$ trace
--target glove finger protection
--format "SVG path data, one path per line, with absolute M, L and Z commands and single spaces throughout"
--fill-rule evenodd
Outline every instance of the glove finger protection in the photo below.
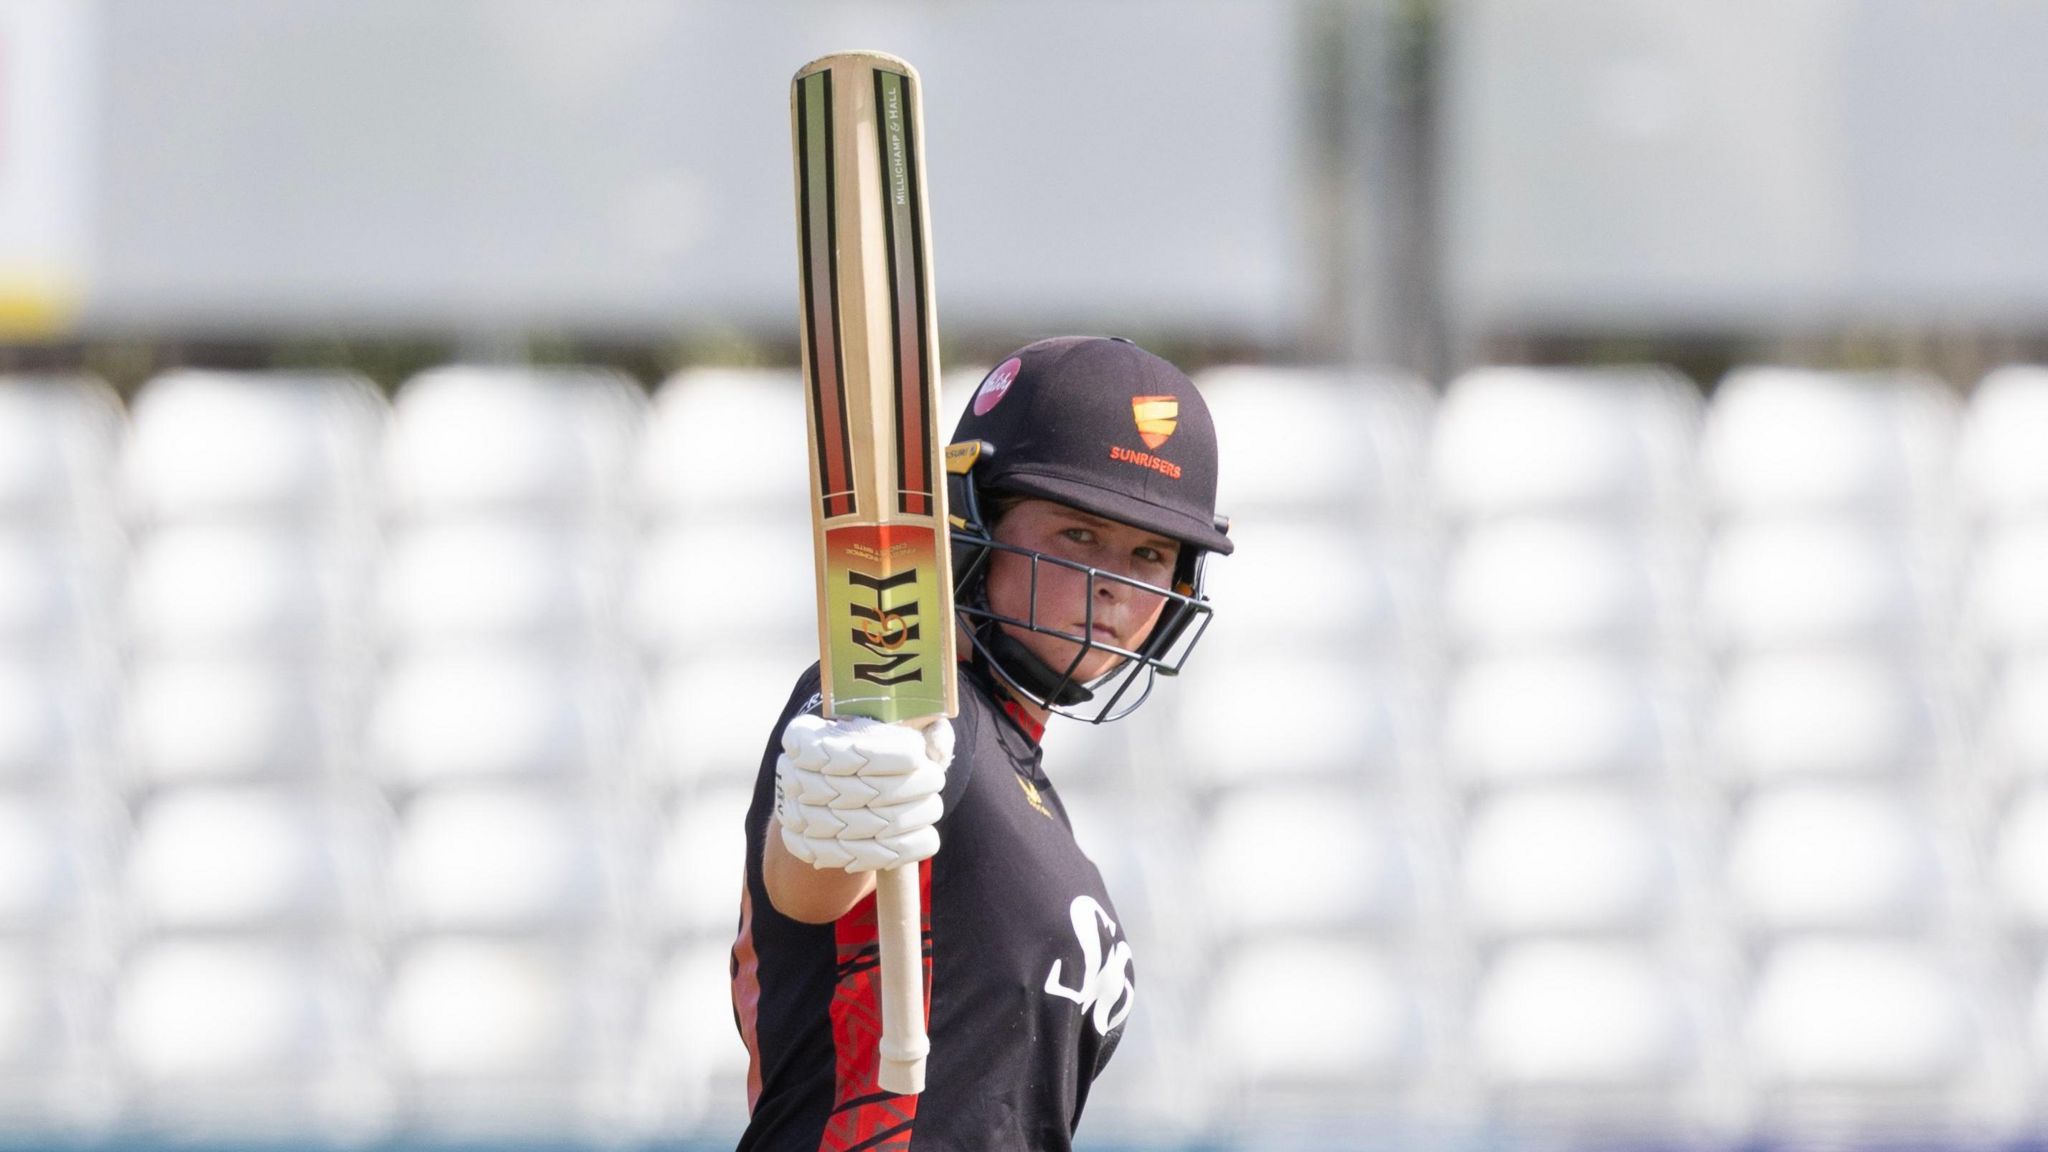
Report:
M 785 729 L 777 765 L 777 818 L 785 848 L 795 857 L 820 868 L 840 868 L 852 873 L 892 867 L 928 858 L 937 851 L 939 839 L 935 824 L 943 812 L 942 792 L 954 745 L 950 722 L 941 717 L 920 729 L 854 717 L 831 720 L 808 714 L 796 716 Z
M 951 722 L 943 717 L 923 728 L 928 759 L 942 765 L 949 765 L 954 754 L 955 742 L 955 734 Z

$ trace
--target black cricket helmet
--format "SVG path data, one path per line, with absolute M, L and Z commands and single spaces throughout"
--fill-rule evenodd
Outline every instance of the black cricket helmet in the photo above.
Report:
M 1211 553 L 1229 554 L 1228 522 L 1214 512 L 1218 451 L 1213 421 L 1193 382 L 1175 366 L 1121 338 L 1060 337 L 1030 344 L 1005 359 L 981 381 L 957 427 L 947 457 L 957 608 L 967 619 L 976 657 L 1015 689 L 1060 714 L 1100 723 L 1126 716 L 1148 697 L 1158 675 L 1177 676 L 1212 615 L 1202 590 L 1205 561 Z M 1034 496 L 1175 540 L 1181 545 L 1170 588 L 997 541 L 994 522 L 1004 502 Z M 1081 635 L 1039 621 L 1035 594 L 1029 619 L 996 614 L 990 607 L 985 580 L 997 551 L 1028 559 L 1033 590 L 1043 567 L 1054 566 L 1084 574 L 1089 617 Z M 1118 583 L 1166 601 L 1157 623 L 1134 650 L 1097 640 L 1092 620 L 1098 586 Z M 1051 667 L 1004 627 L 1060 636 L 1076 647 L 1065 667 Z M 1120 659 L 1092 682 L 1081 681 L 1076 672 L 1091 653 L 1103 650 Z

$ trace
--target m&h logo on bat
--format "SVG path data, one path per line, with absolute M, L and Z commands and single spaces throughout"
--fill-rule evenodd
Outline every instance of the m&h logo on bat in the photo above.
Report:
M 1158 449 L 1173 435 L 1177 425 L 1178 399 L 1172 396 L 1136 396 L 1132 401 L 1134 419 L 1141 438 L 1148 448 Z
M 851 610 L 856 622 L 851 633 L 853 641 L 876 658 L 876 662 L 857 662 L 854 666 L 854 678 L 887 687 L 923 680 L 922 670 L 913 666 L 918 656 L 917 649 L 903 650 L 920 638 L 918 601 L 892 606 L 886 603 L 890 591 L 916 584 L 919 574 L 915 568 L 886 577 L 874 577 L 858 572 L 847 572 L 848 583 L 856 590 Z M 862 603 L 859 592 L 862 588 L 871 594 L 872 604 Z

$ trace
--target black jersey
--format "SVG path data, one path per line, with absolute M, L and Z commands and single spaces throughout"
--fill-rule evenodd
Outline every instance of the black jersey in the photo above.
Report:
M 738 1148 L 784 1151 L 879 1149 L 897 1152 L 985 1152 L 992 1149 L 1068 1149 L 1091 1083 L 1111 1057 L 1134 999 L 1131 956 L 1098 871 L 1077 845 L 1060 798 L 1042 772 L 1039 749 L 1024 720 L 1000 703 L 986 674 L 962 667 L 954 754 L 945 789 L 939 854 L 920 865 L 930 1050 L 926 1091 L 916 1098 L 891 1095 L 876 1087 L 879 992 L 873 895 L 833 924 L 807 926 L 774 910 L 764 887 L 760 852 L 773 812 L 781 729 L 797 714 L 819 708 L 816 666 L 800 679 L 765 753 L 747 820 L 746 882 L 732 968 L 736 1018 L 750 1054 L 750 1122 Z

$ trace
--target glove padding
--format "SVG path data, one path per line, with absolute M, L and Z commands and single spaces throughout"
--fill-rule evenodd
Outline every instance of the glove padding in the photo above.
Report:
M 802 713 L 791 720 L 781 737 L 784 751 L 777 761 L 777 816 L 784 845 L 791 855 L 820 869 L 838 868 L 855 873 L 889 868 L 930 858 L 940 846 L 935 824 L 944 810 L 940 795 L 953 752 L 953 730 L 943 716 L 922 729 L 853 717 L 830 720 Z

